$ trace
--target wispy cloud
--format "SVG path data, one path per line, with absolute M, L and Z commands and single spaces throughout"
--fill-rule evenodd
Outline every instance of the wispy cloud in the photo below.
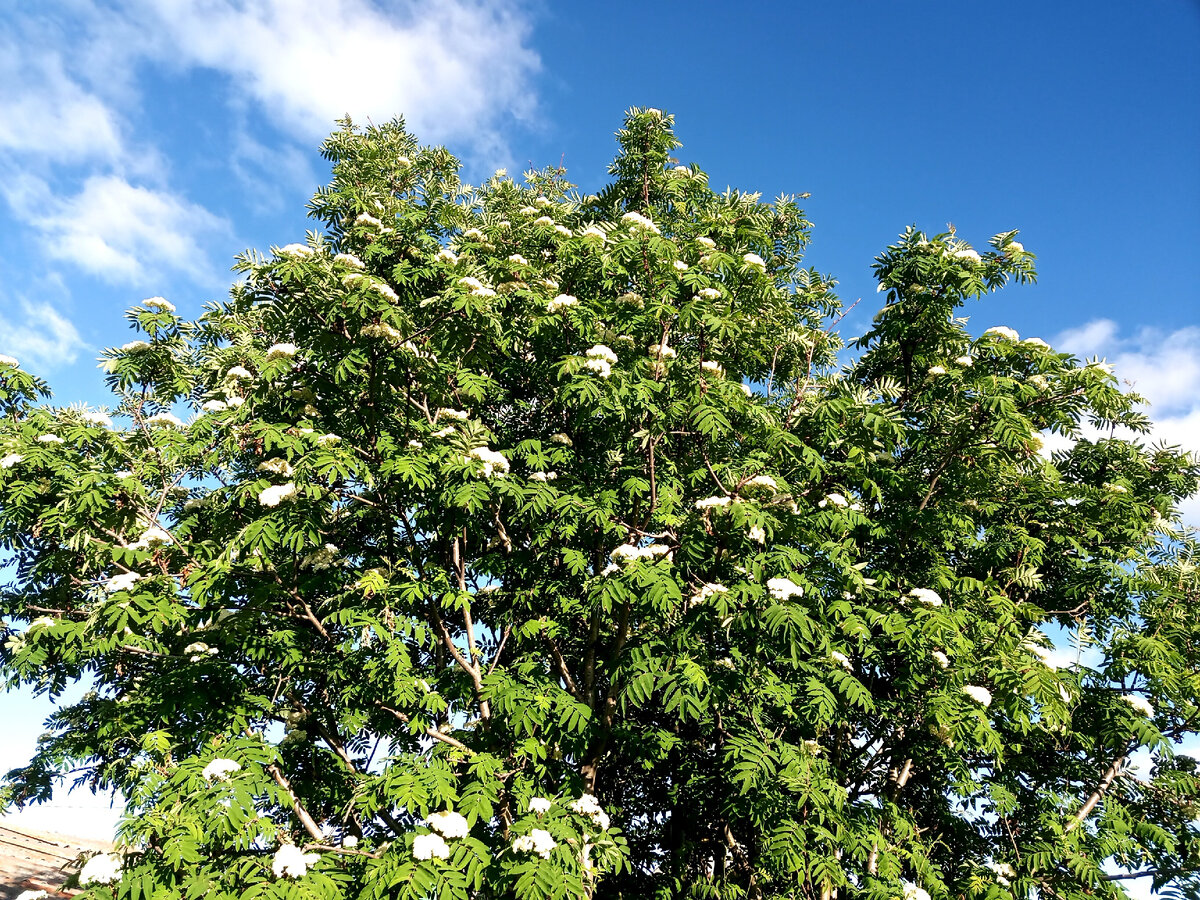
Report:
M 1200 455 L 1200 327 L 1186 327 L 1172 332 L 1146 327 L 1126 336 L 1112 320 L 1098 319 L 1064 332 L 1051 342 L 1055 349 L 1070 352 L 1078 356 L 1106 358 L 1113 366 L 1116 377 L 1148 401 L 1147 411 L 1154 422 L 1150 442 L 1170 444 Z M 1185 521 L 1200 526 L 1200 493 L 1182 505 Z
M 361 0 L 143 0 L 126 5 L 126 16 L 145 22 L 145 34 L 158 36 L 147 52 L 168 55 L 173 64 L 209 68 L 228 75 L 231 96 L 245 95 L 280 128 L 307 143 L 326 135 L 335 119 L 348 113 L 357 119 L 387 120 L 401 113 L 422 138 L 466 143 L 480 157 L 504 153 L 501 127 L 509 118 L 529 119 L 537 108 L 531 79 L 539 68 L 539 57 L 525 44 L 532 28 L 520 5 L 511 2 L 479 3 L 472 0 L 445 0 L 436 4 L 402 0 L 382 6 Z
M 21 312 L 16 313 L 0 310 L 0 352 L 16 357 L 24 365 L 35 368 L 49 368 L 72 364 L 85 345 L 74 325 L 47 302 L 34 303 L 23 299 L 15 302 Z M 12 303 L 4 302 L 3 308 L 11 311 Z
M 170 192 L 134 185 L 117 175 L 98 175 L 87 178 L 78 192 L 67 196 L 56 196 L 45 182 L 32 176 L 17 180 L 5 188 L 5 196 L 19 217 L 39 233 L 44 251 L 52 259 L 63 260 L 110 281 L 148 285 L 168 271 L 180 272 L 197 281 L 211 280 L 215 274 L 200 241 L 206 235 L 228 231 L 230 224 L 198 205 L 189 202 Z

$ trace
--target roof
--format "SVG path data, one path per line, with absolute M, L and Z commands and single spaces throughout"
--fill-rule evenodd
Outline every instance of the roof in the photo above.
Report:
M 12 897 L 25 890 L 44 890 L 54 895 L 73 869 L 68 865 L 85 852 L 110 850 L 112 845 L 107 842 L 73 837 L 30 829 L 0 822 L 0 895 Z

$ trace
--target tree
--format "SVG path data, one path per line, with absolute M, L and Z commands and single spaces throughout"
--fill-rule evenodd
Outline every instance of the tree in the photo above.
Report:
M 48 406 L 46 385 L 9 359 L 0 363 L 0 531 L 12 573 L 3 591 L 5 679 L 55 695 L 80 678 L 95 686 L 82 702 L 56 713 L 33 761 L 7 776 L 11 803 L 42 801 L 64 775 L 129 797 L 120 853 L 91 860 L 82 880 L 95 897 L 692 897 L 731 898 L 1122 897 L 1130 874 L 1200 897 L 1200 788 L 1195 761 L 1172 750 L 1200 721 L 1200 591 L 1193 538 L 1177 526 L 1176 503 L 1196 490 L 1200 467 L 1181 452 L 1112 436 L 1149 425 L 1109 372 L 1000 327 L 973 338 L 955 313 L 966 301 L 1034 276 L 1034 257 L 1006 231 L 979 254 L 956 236 L 907 230 L 874 265 L 886 305 L 840 370 L 834 280 L 800 264 L 811 226 L 794 198 L 711 191 L 701 168 L 676 164 L 672 117 L 636 108 L 627 115 L 609 187 L 581 197 L 558 168 L 466 187 L 446 150 L 419 147 L 400 122 L 360 129 L 347 120 L 323 145 L 334 175 L 309 206 L 320 227 L 306 241 L 237 260 L 244 279 L 193 323 L 156 297 L 127 313 L 140 338 L 103 354 L 119 428 L 106 412 Z M 1093 651 L 1080 663 L 1059 666 L 1049 638 L 1066 630 Z M 1046 432 L 1073 439 L 1052 455 L 1038 452 Z M 1128 768 L 1139 750 L 1154 756 L 1149 773 Z

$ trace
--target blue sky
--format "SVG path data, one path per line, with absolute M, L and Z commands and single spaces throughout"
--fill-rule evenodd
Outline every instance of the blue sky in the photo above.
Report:
M 1105 356 L 1152 401 L 1158 436 L 1200 450 L 1200 295 L 1196 264 L 1200 227 L 1200 4 L 1186 0 L 974 3 L 920 2 L 662 3 L 370 2 L 366 0 L 49 0 L 0 10 L 0 348 L 52 382 L 58 403 L 105 401 L 94 359 L 101 348 L 128 340 L 120 312 L 149 295 L 163 295 L 190 316 L 228 287 L 233 253 L 303 238 L 305 200 L 328 173 L 315 149 L 338 115 L 379 121 L 401 113 L 422 141 L 445 143 L 467 163 L 467 179 L 564 161 L 572 179 L 589 191 L 602 185 L 624 108 L 653 105 L 676 115 L 682 160 L 707 169 L 714 187 L 813 194 L 805 205 L 815 225 L 808 263 L 837 277 L 844 300 L 864 299 L 844 324 L 847 338 L 864 329 L 876 307 L 871 259 L 909 223 L 936 233 L 951 223 L 972 244 L 1014 227 L 1039 259 L 1040 282 L 968 307 L 973 331 L 1004 324 L 1082 355 Z M 0 695 L 2 718 L 23 723 L 0 739 L 0 770 L 28 756 L 44 706 Z

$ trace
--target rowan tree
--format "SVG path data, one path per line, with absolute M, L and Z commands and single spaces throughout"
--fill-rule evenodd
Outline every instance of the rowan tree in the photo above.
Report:
M 801 265 L 811 226 L 795 198 L 711 190 L 701 167 L 678 162 L 672 116 L 636 108 L 625 119 L 608 187 L 582 196 L 558 167 L 466 186 L 446 149 L 420 146 L 399 121 L 360 129 L 347 120 L 322 146 L 334 174 L 309 205 L 318 227 L 302 242 L 240 256 L 230 297 L 186 322 L 164 298 L 147 299 L 126 315 L 138 338 L 103 354 L 111 408 L 54 407 L 45 383 L 7 357 L 0 359 L 0 535 L 7 561 L 0 674 L 53 697 L 82 678 L 91 692 L 55 713 L 33 760 L 7 777 L 10 804 L 44 801 L 64 775 L 129 799 L 117 851 L 90 860 L 79 878 L 91 897 L 714 898 L 1119 898 L 1139 872 L 1177 896 L 1200 898 L 1200 785 L 1194 761 L 1174 748 L 1200 721 L 1200 591 L 1193 538 L 1178 525 L 1177 503 L 1195 491 L 1200 467 L 1180 451 L 1118 436 L 1147 432 L 1149 421 L 1108 370 L 1001 327 L 972 336 L 959 309 L 1010 283 L 1034 280 L 1034 258 L 1008 230 L 977 252 L 955 234 L 907 230 L 874 263 L 885 304 L 868 332 L 843 348 L 833 278 Z M 1073 664 L 1060 652 L 1066 634 L 1089 648 Z

